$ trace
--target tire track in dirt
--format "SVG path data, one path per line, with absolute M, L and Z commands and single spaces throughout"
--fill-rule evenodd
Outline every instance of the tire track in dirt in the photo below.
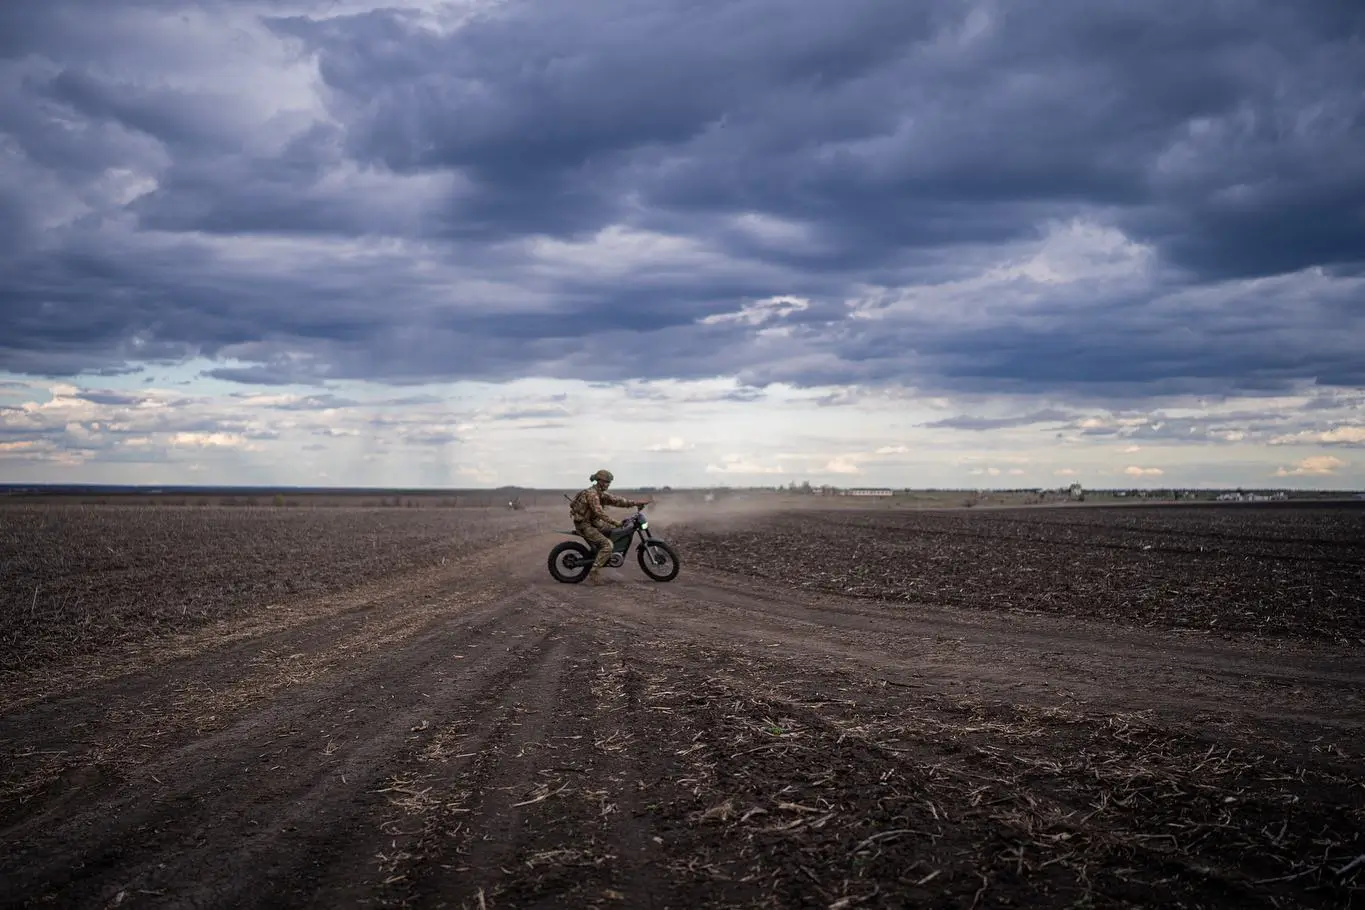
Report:
M 491 645 L 482 659 L 473 660 L 466 673 L 449 677 L 443 686 L 425 686 L 420 711 L 403 713 L 400 722 L 390 724 L 381 761 L 371 765 L 365 777 L 365 790 L 353 798 L 344 838 L 331 840 L 327 847 L 296 857 L 284 880 L 289 881 L 290 903 L 317 906 L 335 906 L 375 902 L 400 875 L 404 858 L 403 841 L 410 836 L 409 828 L 432 810 L 436 797 L 407 770 L 422 762 L 445 757 L 450 749 L 456 762 L 468 759 L 493 747 L 498 727 L 493 723 L 491 736 L 476 726 L 463 741 L 456 741 L 448 725 L 441 725 L 445 706 L 455 702 L 496 702 L 517 684 L 526 665 L 540 660 L 556 647 L 554 630 L 534 623 L 518 597 L 518 603 L 500 613 L 500 640 L 522 640 L 510 646 Z M 254 906 L 259 901 L 260 887 L 244 889 L 232 880 L 201 888 L 213 904 L 226 905 Z M 298 823 L 316 823 L 316 814 L 301 812 Z
M 85 701 L 101 701 L 110 693 L 133 695 L 160 689 L 168 675 L 192 675 L 197 684 L 211 685 L 238 680 L 241 664 L 271 653 L 307 653 L 338 640 L 343 642 L 369 634 L 376 622 L 393 622 L 422 613 L 438 615 L 454 608 L 486 601 L 520 583 L 498 569 L 507 554 L 499 551 L 478 553 L 429 570 L 364 584 L 351 590 L 282 604 L 270 604 L 229 620 L 91 656 L 78 656 L 62 667 L 44 668 L 16 676 L 0 701 L 0 718 L 34 705 L 61 703 L 67 711 Z
M 389 638 L 390 649 L 349 666 L 350 673 L 319 676 L 287 691 L 276 691 L 209 733 L 186 729 L 175 742 L 155 743 L 156 752 L 112 766 L 80 793 L 70 793 L 36 817 L 5 829 L 18 857 L 31 856 L 33 884 L 109 899 L 121 893 L 177 891 L 192 882 L 209 883 L 211 903 L 223 903 L 246 883 L 257 882 L 281 856 L 288 871 L 291 853 L 337 850 L 336 833 L 371 829 L 362 818 L 383 769 L 399 757 L 410 731 L 431 719 L 434 704 L 462 695 L 469 679 L 502 673 L 536 643 L 518 642 L 510 616 L 527 613 L 517 593 L 467 615 L 421 623 L 424 632 L 404 640 Z M 71 858 L 77 852 L 85 865 L 118 867 L 116 878 L 88 880 Z M 474 657 L 464 669 L 454 656 Z
M 601 637 L 592 625 L 583 623 L 578 607 L 534 591 L 535 610 L 555 631 L 557 646 L 521 669 L 501 699 L 480 709 L 465 703 L 466 716 L 439 734 L 436 743 L 463 735 L 460 761 L 430 762 L 449 750 L 438 746 L 420 757 L 431 770 L 409 774 L 432 808 L 419 832 L 395 844 L 397 863 L 389 879 L 383 903 L 458 907 L 595 906 L 688 907 L 699 906 L 656 872 L 663 842 L 650 834 L 639 802 L 648 777 L 648 737 L 639 742 L 642 706 L 627 663 L 619 659 L 632 648 L 628 641 Z
M 1049 907 L 1127 893 L 1137 906 L 1168 900 L 1172 894 L 1151 877 L 1123 878 L 1135 866 L 1197 882 L 1192 893 L 1241 906 L 1268 906 L 1299 891 L 1276 874 L 1314 844 L 1348 844 L 1365 811 L 1349 753 L 1326 754 L 1309 773 L 1253 735 L 1241 741 L 1228 736 L 1215 748 L 1142 712 L 1110 714 L 911 693 L 874 678 L 866 665 L 827 668 L 798 653 L 762 650 L 725 635 L 678 634 L 664 615 L 653 616 L 653 637 L 642 619 L 644 595 L 619 589 L 593 603 L 606 622 L 646 643 L 656 677 L 689 694 L 677 705 L 703 725 L 695 751 L 681 752 L 695 762 L 696 794 L 713 793 L 711 806 L 693 805 L 694 816 L 725 831 L 738 856 L 755 858 L 747 879 L 765 881 L 776 906 L 911 905 L 950 895 L 973 906 L 1001 884 L 1017 898 L 1022 890 Z M 1312 821 L 1285 815 L 1283 806 L 1307 798 L 1316 805 Z M 1242 794 L 1236 818 L 1216 807 L 1228 792 Z M 1247 853 L 1249 838 L 1270 840 L 1262 858 Z M 808 775 L 812 761 L 829 764 L 818 782 Z M 960 850 L 964 839 L 987 850 Z M 638 611 L 620 610 L 617 594 Z M 1073 741 L 1059 754 L 1057 738 Z
M 1174 707 L 1202 723 L 1230 713 L 1269 722 L 1312 723 L 1358 737 L 1365 731 L 1365 657 L 1316 651 L 1281 649 L 1264 654 L 1243 646 L 1219 650 L 1111 627 L 1094 630 L 1080 623 L 974 616 L 964 622 L 955 612 L 935 607 L 860 606 L 854 598 L 812 597 L 775 588 L 757 589 L 727 580 L 689 581 L 671 588 L 631 581 L 619 583 L 601 602 L 621 616 L 636 617 L 648 607 L 653 626 L 663 623 L 686 637 L 723 635 L 760 649 L 781 648 L 805 653 L 826 664 L 852 663 L 876 668 L 884 678 L 937 689 L 973 690 L 1050 703 L 1090 704 L 1118 709 Z
M 15 799 L 30 802 L 36 789 L 73 783 L 61 775 L 72 768 L 78 780 L 87 780 L 107 767 L 142 762 L 140 756 L 191 738 L 202 740 L 273 701 L 279 694 L 335 674 L 388 666 L 388 648 L 431 627 L 442 625 L 451 610 L 471 615 L 507 589 L 492 585 L 476 595 L 458 591 L 439 598 L 417 593 L 420 607 L 408 608 L 412 595 L 391 592 L 378 602 L 369 601 L 354 623 L 322 629 L 307 621 L 292 637 L 274 632 L 263 641 L 250 640 L 236 644 L 228 655 L 213 647 L 146 673 L 99 681 L 90 691 L 34 703 L 0 714 L 0 742 L 17 741 L 18 731 L 44 730 L 40 736 L 28 735 L 24 750 L 14 750 L 11 766 L 0 791 L 0 818 L 10 825 L 21 820 L 22 811 L 11 807 Z
M 482 704 L 471 705 L 451 733 L 469 732 L 475 737 L 465 763 L 460 761 L 429 781 L 444 809 L 406 854 L 410 862 L 395 864 L 390 882 L 403 884 L 395 896 L 399 902 L 465 904 L 478 898 L 485 907 L 497 891 L 490 870 L 506 867 L 521 838 L 525 806 L 557 797 L 567 784 L 544 756 L 554 748 L 553 741 L 563 736 L 560 684 L 570 648 L 558 634 L 553 647 L 541 652 L 534 662 L 521 665 L 500 693 L 491 691 Z
M 449 607 L 471 593 L 486 595 L 490 579 L 496 580 L 494 587 L 506 583 L 508 576 L 499 569 L 508 551 L 479 552 L 426 570 L 369 582 L 350 590 L 282 603 L 268 604 L 243 615 L 101 653 L 76 657 L 61 666 L 40 668 L 8 678 L 0 696 L 0 716 L 28 706 L 66 697 L 96 694 L 101 686 L 129 693 L 155 688 L 176 663 L 195 662 L 197 677 L 205 682 L 235 678 L 236 663 L 264 650 L 293 650 L 363 631 L 364 627 L 394 608 L 404 611 Z M 511 546 L 520 555 L 527 555 L 525 543 Z
M 461 646 L 461 631 L 476 653 L 485 647 L 478 638 L 506 634 L 499 625 L 509 590 L 514 601 L 520 582 L 488 570 L 507 556 L 499 554 L 420 576 L 414 584 L 390 580 L 387 590 L 369 586 L 342 599 L 356 619 L 337 634 L 300 609 L 290 611 L 306 620 L 294 628 L 272 629 L 262 638 L 243 636 L 226 656 L 209 637 L 200 653 L 169 661 L 153 673 L 109 674 L 95 667 L 96 691 L 44 701 L 31 700 L 0 715 L 0 737 L 12 750 L 0 812 L 9 853 L 17 864 L 69 849 L 79 840 L 85 853 L 123 855 L 119 842 L 140 828 L 156 831 L 169 818 L 192 809 L 205 792 L 220 794 L 224 806 L 237 797 L 248 806 L 271 797 L 237 793 L 243 780 L 270 779 L 271 764 L 257 764 L 284 751 L 307 758 L 322 753 L 362 778 L 369 763 L 386 759 L 383 746 L 360 745 L 354 756 L 336 741 L 312 742 L 318 736 L 344 737 L 348 727 L 388 744 L 405 721 L 392 719 L 424 702 L 441 680 L 441 661 L 452 646 Z M 36 880 L 65 878 L 59 864 L 40 860 Z M 345 717 L 328 730 L 305 733 L 319 717 Z M 245 627 L 258 626 L 256 617 L 248 617 Z M 387 687 L 387 699 L 373 698 Z
M 708 571 L 704 579 L 688 579 L 672 590 L 656 589 L 656 594 L 677 596 L 685 592 L 684 602 L 702 600 L 712 604 L 729 604 L 745 612 L 807 622 L 824 629 L 903 634 L 930 626 L 952 637 L 975 636 L 987 641 L 1010 640 L 1034 647 L 1053 644 L 1108 658 L 1130 657 L 1136 649 L 1144 659 L 1159 654 L 1163 661 L 1188 662 L 1192 667 L 1216 662 L 1255 673 L 1278 660 L 1306 678 L 1348 683 L 1365 676 L 1365 658 L 1358 649 L 1345 650 L 1298 646 L 1282 641 L 1205 643 L 1204 636 L 1189 636 L 1117 626 L 1107 622 L 1024 613 L 995 614 L 946 606 L 909 603 L 893 604 L 873 598 L 833 594 L 801 588 L 760 585 L 730 573 Z
M 888 610 L 718 577 L 657 585 L 634 574 L 608 589 L 557 584 L 544 576 L 549 534 L 484 557 L 482 565 L 390 583 L 331 626 L 292 606 L 298 624 L 163 662 L 156 671 L 127 674 L 92 667 L 96 700 L 74 691 L 0 714 L 0 733 L 17 748 L 77 742 L 42 728 L 75 712 L 110 746 L 102 765 L 91 751 L 64 782 L 0 804 L 5 846 L 0 903 L 18 906 L 437 906 L 492 910 L 513 907 L 807 907 L 1151 905 L 1340 906 L 1352 885 L 1334 872 L 1361 851 L 1365 801 L 1355 776 L 1359 738 L 1310 718 L 1296 729 L 1339 736 L 1310 763 L 1258 740 L 1268 728 L 1234 682 L 1207 695 L 1231 719 L 1194 738 L 1202 706 L 1184 697 L 1167 711 L 1143 710 L 1131 684 L 1087 705 L 1038 688 L 1009 688 L 1010 676 L 1084 682 L 1088 668 L 1050 669 L 1045 626 L 1030 627 L 1040 640 L 1010 641 L 1010 622 L 966 624 L 927 610 L 898 624 Z M 1301 657 L 1241 652 L 1252 669 L 1287 664 L 1307 682 L 1305 703 L 1336 691 Z M 1143 645 L 1122 667 L 1150 668 L 1175 658 Z M 1057 651 L 1083 652 L 1088 631 L 1059 629 Z M 1116 652 L 1127 638 L 1121 631 L 1101 637 Z M 119 705 L 120 714 L 99 714 L 97 700 Z M 975 664 L 994 652 L 1008 655 L 993 667 Z

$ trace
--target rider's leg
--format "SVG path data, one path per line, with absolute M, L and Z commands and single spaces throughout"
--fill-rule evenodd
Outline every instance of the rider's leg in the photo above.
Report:
M 597 579 L 600 575 L 600 570 L 610 558 L 612 551 L 612 542 L 603 532 L 594 526 L 585 523 L 581 526 L 575 527 L 589 544 L 597 548 L 597 553 L 590 574 L 590 578 Z

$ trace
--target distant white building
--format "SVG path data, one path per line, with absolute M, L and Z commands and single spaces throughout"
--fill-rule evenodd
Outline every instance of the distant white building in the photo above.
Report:
M 844 495 L 855 496 L 888 497 L 893 495 L 893 491 L 889 488 L 851 488 L 845 491 Z

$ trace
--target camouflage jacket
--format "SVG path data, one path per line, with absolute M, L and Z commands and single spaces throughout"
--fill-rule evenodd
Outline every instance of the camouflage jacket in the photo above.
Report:
M 627 507 L 635 506 L 634 502 L 607 492 L 599 492 L 595 485 L 583 490 L 575 496 L 570 505 L 571 517 L 575 523 L 584 522 L 594 524 L 602 520 L 614 525 L 619 524 L 606 513 L 603 506 Z

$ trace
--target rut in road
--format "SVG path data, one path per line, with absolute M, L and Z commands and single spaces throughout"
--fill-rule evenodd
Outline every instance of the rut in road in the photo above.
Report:
M 897 903 L 1070 905 L 1088 894 L 1099 907 L 1183 893 L 1190 904 L 1336 901 L 1349 879 L 1319 893 L 1299 890 L 1323 876 L 1283 876 L 1305 849 L 1365 852 L 1348 832 L 1365 830 L 1365 800 L 1351 776 L 1358 768 L 1362 711 L 1342 693 L 1365 680 L 1359 661 L 1315 653 L 1224 650 L 1097 626 L 904 608 L 760 587 L 723 575 L 654 585 L 632 570 L 608 588 L 558 585 L 543 574 L 550 538 L 538 538 L 497 553 L 239 624 L 236 629 L 187 637 L 149 663 L 83 664 L 0 707 L 0 738 L 14 758 L 0 790 L 0 824 L 6 846 L 0 901 L 13 906 L 336 905 L 480 907 L 874 906 Z M 1248 859 L 1240 838 L 1254 835 L 1272 845 Z M 1222 816 L 1224 794 L 1235 792 L 1239 816 Z M 1152 679 L 1170 694 L 1151 698 Z
M 584 901 L 656 898 L 673 905 L 660 885 L 638 817 L 636 794 L 647 759 L 635 751 L 640 705 L 621 715 L 619 680 L 601 667 L 601 657 L 630 651 L 629 641 L 593 636 L 574 611 L 526 584 L 526 573 L 463 566 L 348 601 L 341 610 L 299 611 L 296 624 L 246 622 L 257 634 L 201 636 L 149 670 L 95 666 L 52 680 L 52 694 L 30 692 L 10 701 L 0 722 L 0 735 L 16 757 L 4 782 L 5 904 L 189 901 L 219 906 L 256 904 L 268 893 L 319 906 L 376 898 L 382 903 L 454 899 L 488 904 L 533 883 L 538 894 L 560 877 L 564 888 Z M 526 866 L 525 876 L 487 875 L 509 863 Z

